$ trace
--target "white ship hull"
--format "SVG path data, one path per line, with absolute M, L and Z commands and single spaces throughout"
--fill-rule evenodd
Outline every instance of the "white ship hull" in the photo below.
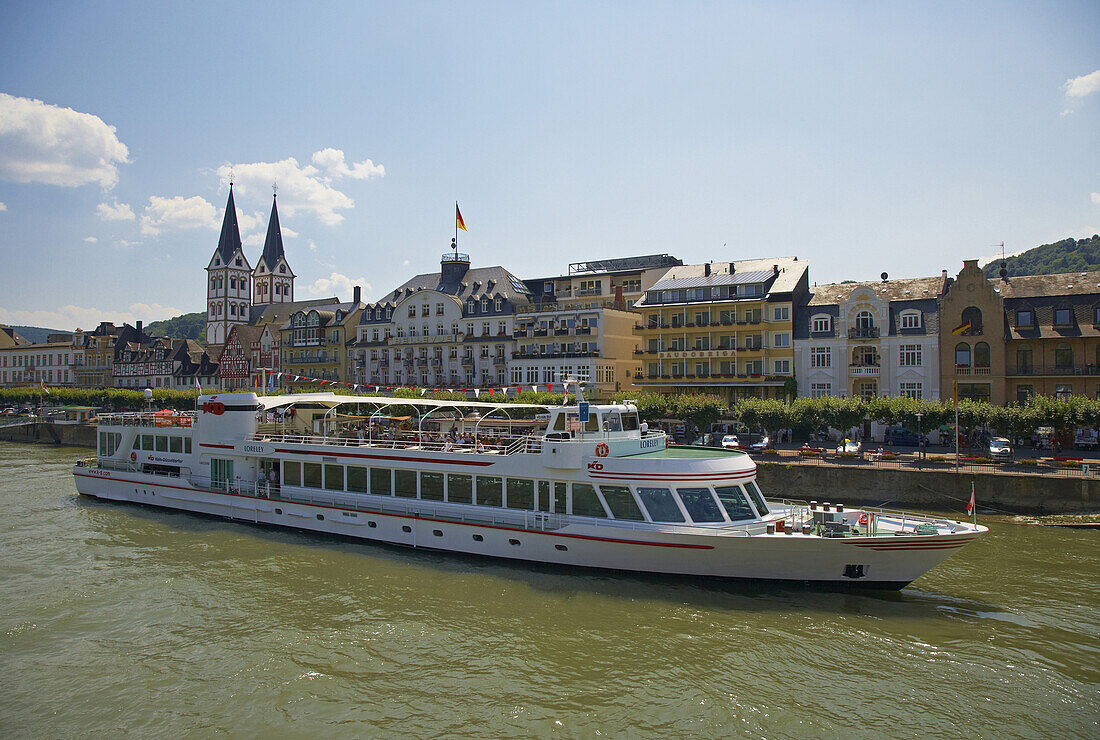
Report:
M 933 536 L 874 536 L 831 539 L 794 533 L 772 533 L 657 525 L 640 522 L 586 524 L 532 511 L 495 510 L 429 501 L 344 493 L 314 502 L 198 489 L 182 478 L 79 466 L 73 469 L 78 493 L 96 498 L 154 506 L 254 523 L 350 537 L 379 543 L 554 565 L 680 576 L 759 580 L 896 589 L 904 586 L 986 531 L 984 527 L 964 527 L 956 533 Z M 882 518 L 883 527 L 902 524 Z

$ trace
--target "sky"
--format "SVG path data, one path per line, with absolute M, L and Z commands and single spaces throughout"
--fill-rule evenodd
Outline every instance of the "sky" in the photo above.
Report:
M 811 282 L 955 274 L 965 258 L 985 258 L 1058 240 L 1100 234 L 1100 6 L 1098 2 L 834 3 L 824 2 L 286 3 L 8 2 L 0 13 L 0 323 L 90 329 L 103 320 L 149 322 L 205 308 L 205 267 L 214 252 L 231 176 L 248 258 L 257 263 L 276 183 L 280 217 L 298 299 L 337 295 L 349 301 L 354 284 L 373 300 L 416 274 L 435 271 L 454 234 L 454 203 L 459 202 L 469 231 L 458 238 L 475 266 L 502 265 L 524 279 L 566 274 L 570 262 L 666 252 L 690 263 L 789 255 L 810 261 Z

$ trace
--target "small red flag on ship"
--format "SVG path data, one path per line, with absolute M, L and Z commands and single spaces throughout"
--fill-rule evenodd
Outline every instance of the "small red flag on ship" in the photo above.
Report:
M 968 515 L 972 515 L 974 511 L 975 507 L 975 486 L 972 480 L 972 487 L 971 496 L 967 505 L 966 511 Z

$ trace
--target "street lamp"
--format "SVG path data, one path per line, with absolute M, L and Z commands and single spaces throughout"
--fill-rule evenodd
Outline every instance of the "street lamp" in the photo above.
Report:
M 924 445 L 921 433 L 921 420 L 923 415 L 920 411 L 915 414 L 918 428 L 917 432 L 918 434 L 918 460 L 923 459 L 925 452 L 925 445 Z

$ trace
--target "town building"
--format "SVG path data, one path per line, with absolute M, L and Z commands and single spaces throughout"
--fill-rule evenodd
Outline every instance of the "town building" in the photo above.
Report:
M 456 252 L 442 255 L 439 272 L 416 275 L 375 303 L 366 306 L 359 323 L 354 351 L 356 364 L 354 375 L 355 382 L 385 386 L 406 385 L 430 388 L 456 388 L 506 386 L 510 384 L 509 365 L 516 342 L 513 333 L 517 314 L 529 310 L 530 292 L 525 283 L 501 266 L 471 269 L 469 254 Z
M 217 346 L 205 347 L 192 339 L 180 340 L 172 356 L 172 381 L 173 387 L 180 390 L 205 389 L 217 388 L 221 348 Z
M 49 338 L 60 340 L 36 344 L 27 343 L 13 344 L 7 347 L 0 348 L 0 385 L 18 385 L 39 384 L 73 386 L 73 362 L 80 352 L 80 348 L 74 346 L 71 337 L 66 340 L 54 335 Z
M 941 396 L 939 299 L 948 283 L 946 272 L 937 277 L 813 286 L 796 310 L 794 333 L 796 379 L 800 396 L 872 397 L 882 395 L 938 400 Z
M 174 340 L 162 337 L 151 337 L 143 331 L 142 322 L 138 320 L 133 328 L 133 332 L 123 332 L 115 342 L 112 372 L 115 387 L 132 389 L 159 388 L 173 388 L 173 355 L 181 340 Z
M 90 388 L 105 388 L 113 386 L 113 364 L 115 344 L 126 328 L 132 333 L 135 327 L 116 327 L 112 322 L 101 322 L 94 330 L 85 333 L 78 328 L 73 342 L 80 347 L 73 367 L 74 383 L 77 387 Z
M 714 394 L 731 404 L 744 397 L 787 397 L 794 377 L 793 328 L 794 307 L 800 304 L 808 291 L 808 263 L 791 257 L 678 266 L 666 269 L 634 306 L 642 316 L 634 331 L 640 345 L 636 353 L 644 367 L 634 381 L 642 389 L 664 393 L 701 392 Z
M 357 329 L 365 307 L 361 299 L 361 287 L 354 286 L 353 302 L 303 308 L 291 314 L 287 322 L 280 327 L 281 369 L 285 374 L 321 380 L 352 382 Z
M 218 387 L 224 391 L 238 391 L 254 387 L 253 367 L 258 365 L 259 341 L 266 327 L 246 325 L 236 325 L 231 328 L 221 353 L 218 371 Z
M 281 229 L 274 196 L 263 252 L 253 272 L 253 307 L 281 303 L 290 303 L 294 301 L 294 275 L 285 257 Z
M 8 348 L 31 343 L 9 326 L 0 323 L 0 349 Z
M 635 304 L 644 294 L 668 269 L 683 265 L 682 260 L 667 254 L 657 254 L 632 257 L 594 260 L 569 264 L 567 275 L 525 280 L 534 302 L 540 304 L 554 304 L 568 308 L 575 304 L 611 306 L 632 311 Z
M 941 372 L 945 397 L 958 384 L 958 396 L 1000 403 L 1023 401 L 1036 394 L 1054 396 L 1085 395 L 1100 397 L 1100 272 L 987 278 L 974 260 L 968 260 L 947 291 L 941 303 Z

